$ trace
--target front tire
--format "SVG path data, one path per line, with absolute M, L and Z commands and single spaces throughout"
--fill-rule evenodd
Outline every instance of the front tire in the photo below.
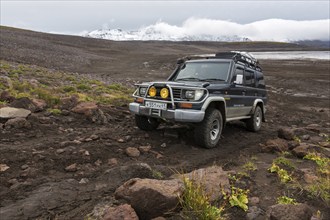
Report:
M 251 131 L 256 132 L 260 130 L 262 122 L 262 111 L 260 105 L 256 106 L 254 113 L 251 118 L 246 121 L 246 126 L 249 131 Z
M 223 125 L 223 121 L 221 112 L 219 110 L 211 108 L 212 109 L 207 109 L 204 119 L 195 129 L 195 140 L 197 144 L 205 148 L 215 148 L 218 143 L 220 139 L 222 131 Z
M 141 129 L 141 130 L 148 131 L 156 130 L 160 123 L 157 119 L 149 117 L 139 115 L 135 115 L 135 119 L 137 127 Z

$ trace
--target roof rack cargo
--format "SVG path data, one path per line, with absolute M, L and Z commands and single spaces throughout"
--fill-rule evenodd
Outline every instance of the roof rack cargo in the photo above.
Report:
M 249 65 L 251 67 L 261 71 L 261 68 L 257 59 L 253 57 L 250 53 L 246 52 L 236 51 L 231 51 L 229 52 L 220 52 L 215 54 L 216 58 L 219 58 L 232 59 L 236 62 L 238 61 Z
M 221 52 L 214 54 L 208 54 L 192 55 L 184 57 L 180 59 L 179 59 L 177 63 L 180 64 L 184 62 L 185 60 L 202 59 L 231 59 L 235 61 L 236 62 L 241 62 L 250 67 L 255 69 L 259 71 L 263 71 L 262 70 L 257 59 L 253 57 L 250 53 L 246 52 L 235 51 L 231 51 L 229 52 Z

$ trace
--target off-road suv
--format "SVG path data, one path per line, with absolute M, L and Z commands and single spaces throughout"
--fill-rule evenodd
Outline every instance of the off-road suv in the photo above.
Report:
M 257 60 L 247 53 L 243 52 L 226 52 L 213 55 L 195 56 L 179 59 L 177 63 L 177 67 L 167 80 L 162 82 L 151 82 L 136 84 L 137 88 L 133 95 L 135 99 L 129 106 L 130 111 L 135 115 L 136 125 L 143 130 L 155 130 L 161 122 L 168 121 L 172 121 L 184 123 L 188 123 L 194 126 L 195 135 L 195 139 L 198 144 L 207 148 L 212 148 L 216 146 L 220 139 L 222 130 L 227 122 L 235 120 L 241 120 L 245 122 L 248 130 L 252 131 L 256 131 L 260 130 L 262 121 L 265 121 L 265 107 L 267 100 L 267 95 L 265 85 L 264 76 Z

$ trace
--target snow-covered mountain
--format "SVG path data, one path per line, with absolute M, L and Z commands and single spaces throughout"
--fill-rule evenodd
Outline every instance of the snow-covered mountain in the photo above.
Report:
M 120 29 L 101 29 L 93 31 L 83 35 L 84 37 L 97 38 L 118 41 L 135 41 L 133 40 L 142 41 L 184 41 L 225 41 L 229 42 L 244 41 L 251 41 L 247 38 L 241 37 L 236 35 L 232 36 L 218 35 L 218 36 L 207 34 L 192 35 L 188 34 L 184 34 L 179 32 L 174 34 L 169 34 L 169 33 L 157 30 L 155 28 L 148 26 L 150 27 L 140 29 L 135 31 L 128 31 Z
M 148 26 L 139 28 L 138 30 L 131 30 L 111 29 L 107 28 L 93 31 L 83 35 L 86 37 L 99 38 L 120 41 L 126 41 L 137 40 L 146 41 L 151 40 L 174 41 L 225 41 L 229 42 L 240 41 L 267 41 L 290 42 L 309 40 L 315 40 L 328 41 L 330 32 L 329 27 L 330 23 L 330 19 L 307 21 L 300 21 L 277 19 L 271 19 L 253 22 L 246 24 L 240 24 L 230 21 L 195 18 L 189 18 L 180 26 L 168 24 L 168 23 L 160 21 Z

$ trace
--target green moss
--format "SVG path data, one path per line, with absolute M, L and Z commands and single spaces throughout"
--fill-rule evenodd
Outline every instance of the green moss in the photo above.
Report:
M 59 115 L 63 112 L 59 109 L 47 109 L 48 112 L 54 115 Z
M 120 84 L 115 83 L 108 86 L 108 88 L 112 90 L 115 90 L 122 91 L 127 89 Z
M 77 90 L 75 87 L 71 86 L 63 86 L 61 89 L 64 91 L 62 92 L 69 93 L 76 92 Z
M 91 90 L 91 87 L 89 85 L 82 83 L 81 83 L 77 85 L 77 89 L 83 91 L 87 91 Z
M 35 66 L 11 63 L 1 60 L 0 65 L 1 71 L 7 72 L 11 80 L 10 89 L 7 82 L 1 83 L 0 81 L 0 89 L 8 90 L 14 97 L 27 97 L 44 99 L 50 107 L 54 107 L 60 103 L 60 98 L 68 95 L 78 94 L 79 101 L 94 101 L 102 104 L 121 105 L 126 104 L 132 100 L 131 96 L 132 92 L 131 90 L 119 84 L 113 84 L 109 86 L 99 80 L 91 79 L 81 76 L 77 77 L 74 74 L 51 70 L 44 68 Z M 37 87 L 27 81 L 32 78 L 35 79 L 39 82 Z
M 66 76 L 65 79 L 67 81 L 75 82 L 76 81 L 76 77 L 69 75 L 71 76 Z
M 279 157 L 275 159 L 274 158 L 273 162 L 278 165 L 283 165 L 289 168 L 294 169 L 295 167 L 293 163 L 288 159 L 284 157 Z
M 54 94 L 50 91 L 42 88 L 37 88 L 32 91 L 32 92 L 37 98 L 45 100 L 46 104 L 51 107 L 59 104 L 60 102 L 60 97 L 58 95 Z

